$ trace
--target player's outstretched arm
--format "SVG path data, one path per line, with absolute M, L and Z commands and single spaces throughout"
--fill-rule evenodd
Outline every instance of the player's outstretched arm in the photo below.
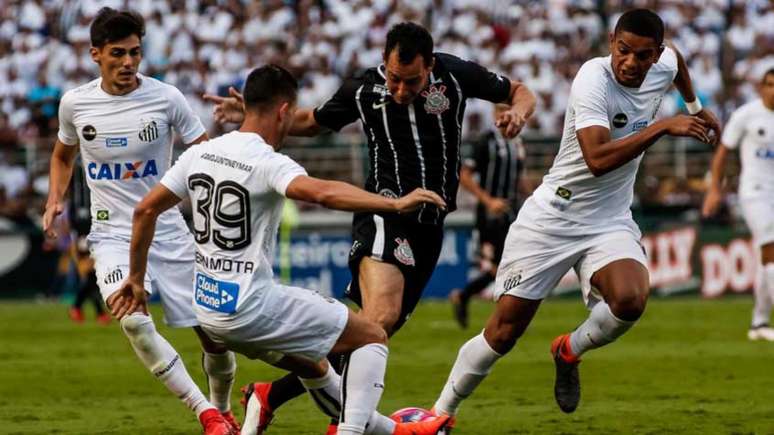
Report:
M 225 97 L 209 94 L 204 94 L 203 99 L 214 104 L 213 115 L 216 121 L 221 124 L 230 123 L 237 123 L 241 124 L 244 120 L 244 99 L 242 94 L 232 87 L 229 87 L 229 96 Z M 323 129 L 317 122 L 311 109 L 300 108 L 296 110 L 293 123 L 289 131 L 289 135 L 294 136 L 303 136 L 308 137 L 315 136 L 321 133 Z
M 125 315 L 130 314 L 139 310 L 147 313 L 147 295 L 143 285 L 146 272 L 148 251 L 150 247 L 155 231 L 156 222 L 159 215 L 179 203 L 182 200 L 162 184 L 157 184 L 143 199 L 135 208 L 133 215 L 132 236 L 130 244 L 130 269 L 128 277 L 117 293 L 115 298 L 111 297 L 109 304 L 112 314 L 119 319 Z
M 709 143 L 713 146 L 717 144 L 721 136 L 721 129 L 719 121 L 715 115 L 707 109 L 702 107 L 693 89 L 689 70 L 683 57 L 677 48 L 672 44 L 668 42 L 667 44 L 676 53 L 678 70 L 673 82 L 688 106 L 692 115 L 703 119 L 706 123 L 708 128 L 714 132 L 714 136 L 710 136 L 711 141 Z
M 423 204 L 431 204 L 445 210 L 446 205 L 443 199 L 434 192 L 423 189 L 416 189 L 409 194 L 400 198 L 390 198 L 371 193 L 344 182 L 324 180 L 306 176 L 298 176 L 289 183 L 285 193 L 287 198 L 321 204 L 328 208 L 349 211 L 376 211 L 404 213 L 417 209 Z
M 725 169 L 728 153 L 728 147 L 721 145 L 715 151 L 711 165 L 711 179 L 702 206 L 702 216 L 706 218 L 714 215 L 717 211 L 722 201 L 722 182 L 724 177 Z
M 509 98 L 510 109 L 502 113 L 495 122 L 498 128 L 505 127 L 505 136 L 508 138 L 513 138 L 519 133 L 535 110 L 536 104 L 536 96 L 522 83 L 511 80 L 511 88 Z
M 54 229 L 54 221 L 58 215 L 62 213 L 64 209 L 63 199 L 69 185 L 72 175 L 75 161 L 78 151 L 78 146 L 66 145 L 57 139 L 55 143 L 50 163 L 49 182 L 49 192 L 43 217 L 43 230 L 47 237 L 56 238 L 58 235 Z
M 611 140 L 609 128 L 596 125 L 580 129 L 576 133 L 585 162 L 594 176 L 601 176 L 621 166 L 637 157 L 661 137 L 667 134 L 675 136 L 691 137 L 706 143 L 710 143 L 706 121 L 698 117 L 683 115 L 679 115 L 658 121 L 635 134 L 616 140 Z

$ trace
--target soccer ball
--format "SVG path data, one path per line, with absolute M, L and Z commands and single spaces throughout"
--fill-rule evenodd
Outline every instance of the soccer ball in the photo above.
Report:
M 408 407 L 396 411 L 389 416 L 394 421 L 398 423 L 403 423 L 418 422 L 427 420 L 433 418 L 434 416 L 430 411 L 422 408 L 414 407 Z

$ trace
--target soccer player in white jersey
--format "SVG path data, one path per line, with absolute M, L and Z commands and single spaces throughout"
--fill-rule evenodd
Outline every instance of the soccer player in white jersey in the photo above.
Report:
M 580 386 L 577 365 L 585 352 L 612 342 L 628 330 L 643 313 L 649 292 L 649 279 L 645 254 L 640 242 L 641 234 L 630 213 L 635 175 L 643 152 L 664 135 L 693 137 L 704 142 L 711 142 L 709 129 L 719 132 L 719 125 L 712 114 L 699 108 L 685 63 L 675 49 L 663 47 L 664 24 L 655 13 L 645 9 L 635 9 L 623 13 L 610 37 L 610 56 L 591 59 L 580 68 L 572 84 L 560 149 L 551 168 L 539 187 L 523 206 L 507 237 L 504 253 L 495 283 L 496 307 L 483 332 L 462 345 L 450 375 L 434 407 L 436 414 L 455 415 L 462 400 L 470 395 L 491 370 L 495 362 L 511 349 L 526 329 L 542 301 L 571 268 L 578 273 L 590 315 L 574 332 L 557 337 L 550 347 L 556 366 L 555 397 L 563 412 L 574 412 L 580 400 Z M 681 115 L 653 122 L 662 98 L 674 83 L 696 116 Z
M 390 198 L 365 191 L 345 183 L 311 178 L 295 161 L 277 152 L 293 123 L 298 86 L 296 80 L 282 67 L 268 65 L 251 71 L 243 87 L 245 118 L 239 130 L 205 142 L 188 149 L 135 209 L 131 248 L 130 275 L 112 312 L 121 319 L 125 311 L 144 310 L 146 264 L 157 218 L 184 198 L 190 198 L 194 212 L 194 231 L 196 242 L 195 310 L 201 326 L 213 340 L 243 354 L 295 372 L 322 410 L 339 418 L 338 434 L 437 434 L 449 417 L 436 417 L 424 422 L 398 424 L 374 411 L 383 392 L 387 353 L 387 334 L 381 326 L 359 313 L 355 313 L 339 302 L 313 291 L 274 283 L 271 265 L 284 198 L 309 201 L 340 210 L 409 212 L 427 204 L 446 209 L 443 199 L 431 190 L 417 189 L 402 198 Z M 262 433 L 265 427 L 259 418 L 261 402 L 250 400 L 241 434 Z M 331 352 L 348 352 L 348 363 L 340 379 L 324 358 Z M 338 404 L 339 383 L 342 403 Z
M 774 341 L 774 329 L 769 325 L 774 295 L 774 175 L 774 100 L 774 69 L 769 69 L 763 76 L 759 85 L 760 98 L 743 105 L 732 114 L 724 129 L 720 147 L 716 150 L 711 169 L 712 177 L 703 206 L 702 212 L 705 217 L 715 214 L 722 200 L 722 187 L 727 157 L 730 150 L 740 148 L 741 164 L 741 173 L 738 191 L 741 206 L 745 220 L 752 234 L 753 242 L 759 250 L 761 265 L 757 271 L 754 287 L 754 307 L 751 327 L 748 332 L 748 339 Z
M 95 265 L 100 291 L 108 306 L 112 305 L 119 287 L 128 274 L 132 209 L 162 177 L 170 164 L 172 149 L 172 129 L 176 131 L 187 145 L 208 139 L 205 129 L 177 88 L 138 73 L 144 24 L 140 16 L 132 12 L 103 8 L 91 25 L 92 58 L 100 67 L 100 78 L 67 92 L 62 99 L 59 110 L 60 127 L 50 163 L 50 190 L 43 221 L 44 230 L 51 237 L 57 237 L 51 225 L 63 208 L 63 198 L 73 172 L 74 161 L 79 150 L 91 197 L 92 226 L 88 238 Z M 195 327 L 204 349 L 203 367 L 208 377 L 211 399 L 207 399 L 188 374 L 177 352 L 157 331 L 150 316 L 144 313 L 134 313 L 121 319 L 120 325 L 143 365 L 176 396 L 196 413 L 207 434 L 236 433 L 229 401 L 236 365 L 233 353 L 214 343 L 198 328 L 192 305 L 191 284 L 194 270 L 193 239 L 179 211 L 175 209 L 167 212 L 160 219 L 151 253 L 150 271 L 145 289 L 160 292 L 166 322 L 173 327 Z

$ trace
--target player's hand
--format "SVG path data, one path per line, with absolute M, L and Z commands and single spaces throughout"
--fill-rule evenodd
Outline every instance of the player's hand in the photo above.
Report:
M 510 208 L 508 201 L 502 198 L 493 197 L 484 202 L 484 206 L 486 207 L 487 211 L 490 215 L 498 216 L 504 214 L 508 212 Z
M 711 145 L 716 146 L 720 140 L 721 134 L 721 130 L 720 123 L 716 116 L 712 112 L 705 108 L 703 108 L 700 112 L 693 116 L 700 118 L 705 121 L 707 125 L 707 128 L 711 130 L 715 135 L 710 135 Z
M 107 303 L 110 308 L 112 315 L 118 320 L 127 315 L 138 311 L 148 315 L 147 302 L 147 293 L 142 284 L 127 279 L 115 293 L 109 297 Z
M 702 207 L 702 215 L 704 218 L 708 218 L 716 214 L 721 204 L 723 198 L 722 193 L 719 189 L 712 188 L 708 190 L 708 191 L 704 199 Z
M 667 133 L 674 136 L 691 137 L 710 145 L 711 141 L 709 134 L 709 127 L 706 121 L 697 116 L 683 115 L 678 115 L 666 120 L 667 124 Z
M 242 94 L 238 92 L 235 88 L 229 86 L 229 96 L 225 97 L 209 94 L 205 94 L 201 97 L 206 101 L 214 103 L 213 114 L 216 121 L 221 124 L 230 123 L 241 123 L 244 119 L 244 99 Z
M 512 138 L 518 135 L 526 123 L 526 118 L 512 109 L 503 112 L 494 123 L 499 128 L 503 128 L 503 135 L 507 138 Z
M 417 188 L 409 194 L 397 199 L 396 202 L 396 211 L 399 213 L 409 212 L 415 210 L 424 204 L 431 204 L 437 206 L 442 210 L 446 210 L 446 203 L 439 195 L 434 192 L 421 188 Z
M 46 203 L 46 206 L 43 217 L 43 229 L 45 236 L 51 239 L 56 239 L 58 235 L 54 228 L 54 224 L 56 217 L 62 213 L 64 209 L 64 204 L 60 201 Z

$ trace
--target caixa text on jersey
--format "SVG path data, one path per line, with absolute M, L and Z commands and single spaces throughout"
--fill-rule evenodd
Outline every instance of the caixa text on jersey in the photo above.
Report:
M 87 164 L 86 171 L 89 177 L 94 180 L 114 180 L 143 178 L 149 176 L 158 176 L 157 162 L 153 159 L 145 161 L 125 162 L 114 162 L 104 163 L 90 162 Z

